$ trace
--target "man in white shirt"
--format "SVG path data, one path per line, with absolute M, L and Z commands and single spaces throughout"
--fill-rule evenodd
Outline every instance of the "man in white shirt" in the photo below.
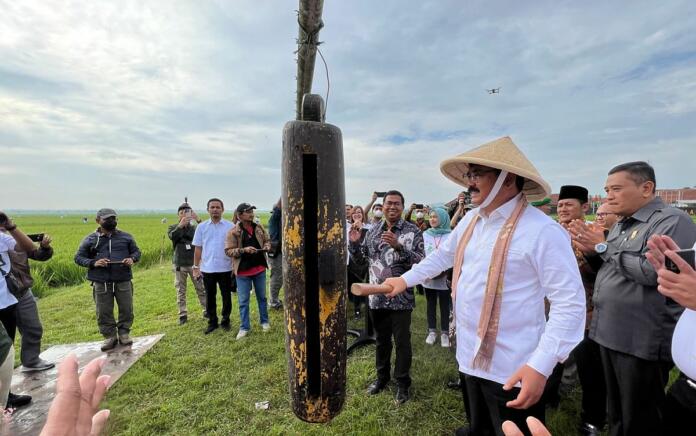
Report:
M 458 429 L 456 435 L 502 435 L 502 423 L 509 419 L 526 431 L 525 418 L 531 416 L 544 420 L 545 405 L 540 401 L 546 381 L 557 363 L 565 360 L 573 348 L 582 340 L 585 321 L 585 299 L 583 286 L 567 232 L 539 210 L 527 205 L 526 196 L 537 198 L 547 196 L 551 189 L 509 137 L 504 137 L 441 163 L 441 170 L 446 177 L 468 188 L 473 202 L 480 206 L 466 215 L 439 249 L 400 277 L 387 279 L 384 284 L 393 287 L 389 298 L 454 266 L 453 293 L 457 333 L 457 360 L 465 388 L 464 397 L 469 426 Z M 547 322 L 545 316 L 544 297 L 552 304 Z
M 210 218 L 197 226 L 192 243 L 195 247 L 194 256 L 193 274 L 195 279 L 203 278 L 206 294 L 206 309 L 208 317 L 208 325 L 204 333 L 209 334 L 220 326 L 227 331 L 231 330 L 230 317 L 232 305 L 231 294 L 233 290 L 232 275 L 232 259 L 225 254 L 225 239 L 228 231 L 234 228 L 234 223 L 222 218 L 225 209 L 223 203 L 220 199 L 214 198 L 208 201 L 207 208 Z M 216 293 L 219 285 L 222 301 L 221 321 L 218 325 Z

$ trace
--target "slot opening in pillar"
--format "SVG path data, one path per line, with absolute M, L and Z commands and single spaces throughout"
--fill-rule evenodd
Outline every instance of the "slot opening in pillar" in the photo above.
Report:
M 303 215 L 305 241 L 304 241 L 305 303 L 307 389 L 310 396 L 317 397 L 321 395 L 321 353 L 320 334 L 319 271 L 318 262 L 319 258 L 318 233 L 318 167 L 316 154 L 303 154 L 303 202 L 304 208 Z

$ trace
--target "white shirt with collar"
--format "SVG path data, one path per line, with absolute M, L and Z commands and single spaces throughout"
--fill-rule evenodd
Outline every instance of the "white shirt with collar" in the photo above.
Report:
M 11 236 L 0 231 L 0 309 L 4 309 L 18 302 L 18 300 L 10 293 L 4 276 L 10 272 L 11 264 L 9 257 L 9 250 L 14 250 L 16 243 L 15 239 Z
M 682 314 L 674 330 L 672 345 L 672 355 L 675 365 L 689 378 L 696 381 L 696 338 L 693 336 L 696 331 L 696 311 L 686 308 Z M 693 248 L 696 249 L 696 243 Z
M 225 254 L 225 242 L 228 231 L 234 228 L 234 224 L 226 219 L 222 219 L 216 224 L 209 219 L 197 225 L 192 243 L 194 245 L 202 248 L 200 267 L 201 272 L 206 273 L 227 272 L 232 270 L 232 259 Z
M 510 243 L 504 276 L 500 321 L 492 363 L 488 371 L 472 368 L 477 339 L 477 328 L 483 303 L 489 266 L 499 231 L 522 197 L 520 193 L 487 216 L 477 208 L 465 215 L 446 241 L 434 252 L 402 276 L 409 288 L 453 266 L 457 246 L 469 224 L 476 214 L 481 215 L 465 251 L 462 269 L 456 288 L 455 314 L 456 318 L 457 346 L 456 354 L 461 372 L 503 384 L 520 368 L 526 364 L 548 378 L 557 363 L 565 360 L 576 345 L 583 339 L 585 319 L 585 293 L 568 234 L 561 226 L 536 208 L 529 206 L 523 212 Z M 545 317 L 544 296 L 552 303 L 548 323 Z

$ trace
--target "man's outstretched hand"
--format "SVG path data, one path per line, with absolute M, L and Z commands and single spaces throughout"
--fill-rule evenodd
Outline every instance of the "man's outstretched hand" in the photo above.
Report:
M 391 277 L 393 278 L 388 278 L 381 284 L 389 286 L 392 288 L 392 291 L 387 294 L 386 293 L 386 297 L 391 298 L 395 297 L 405 291 L 407 287 L 405 280 L 400 277 Z
M 109 409 L 98 411 L 99 404 L 107 391 L 111 376 L 107 375 L 99 376 L 106 361 L 103 357 L 92 360 L 84 369 L 82 373 L 78 378 L 78 363 L 75 354 L 71 354 L 63 360 L 58 369 L 57 391 L 48 413 L 48 417 L 41 434 L 47 436 L 61 435 L 94 436 L 101 434 L 105 427 L 110 413 Z

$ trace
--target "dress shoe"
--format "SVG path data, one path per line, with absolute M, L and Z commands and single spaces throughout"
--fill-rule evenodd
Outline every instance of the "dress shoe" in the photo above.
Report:
M 396 404 L 400 405 L 403 404 L 408 401 L 410 397 L 409 392 L 409 388 L 404 386 L 397 386 L 397 389 L 394 400 Z
M 598 427 L 589 423 L 584 422 L 580 425 L 579 430 L 579 435 L 584 436 L 600 436 L 601 434 L 601 429 Z
M 460 379 L 456 379 L 455 381 L 451 381 L 447 382 L 447 387 L 454 390 L 461 390 L 462 387 Z
M 219 327 L 218 324 L 209 324 L 204 332 L 204 334 L 208 334 L 212 332 L 218 328 Z
M 231 327 L 230 322 L 222 322 L 220 325 L 221 328 L 226 331 L 230 331 L 231 329 Z
M 380 380 L 376 380 L 370 384 L 367 389 L 367 393 L 370 395 L 374 395 L 380 392 L 386 388 L 388 382 L 382 381 Z
M 108 351 L 114 349 L 118 344 L 118 338 L 116 337 L 111 337 L 105 339 L 101 346 L 101 351 Z
M 187 316 L 185 315 L 179 317 L 179 325 L 182 325 L 186 323 L 187 321 Z
M 127 345 L 132 345 L 133 341 L 130 337 L 128 333 L 124 333 L 126 334 L 120 334 L 119 337 L 119 341 L 121 344 L 122 345 L 129 346 Z
M 17 395 L 10 392 L 8 395 L 8 399 L 6 404 L 6 408 L 16 409 L 27 405 L 32 401 L 32 397 L 28 395 Z
M 21 371 L 23 372 L 42 371 L 50 369 L 55 367 L 55 363 L 47 361 L 42 359 L 38 359 L 34 364 L 27 365 L 23 365 Z

